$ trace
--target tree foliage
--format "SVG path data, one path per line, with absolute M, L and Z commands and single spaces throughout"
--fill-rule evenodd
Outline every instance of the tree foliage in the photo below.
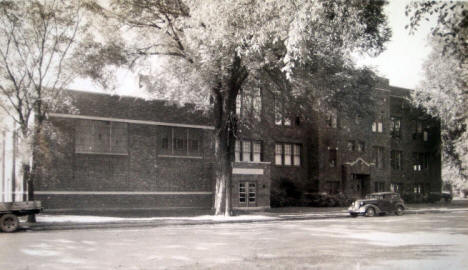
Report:
M 74 0 L 68 1 L 40 0 L 0 0 L 0 107 L 19 127 L 20 142 L 19 146 L 21 155 L 23 172 L 29 189 L 29 198 L 33 200 L 33 180 L 37 167 L 32 158 L 39 152 L 47 152 L 43 133 L 48 112 L 59 107 L 70 107 L 70 103 L 62 94 L 61 90 L 78 75 L 75 71 L 75 67 L 81 64 L 78 60 L 76 52 L 87 28 L 84 11 L 91 9 L 96 5 L 92 2 Z
M 468 61 L 467 57 L 468 45 L 466 41 L 468 34 L 468 3 L 463 1 L 427 1 L 425 2 L 413 2 L 407 6 L 406 15 L 411 17 L 409 25 L 411 31 L 416 31 L 423 20 L 431 22 L 430 18 L 437 18 L 432 28 L 430 43 L 432 51 L 424 64 L 425 77 L 414 93 L 413 98 L 416 104 L 426 109 L 428 113 L 441 119 L 442 129 L 442 137 L 444 148 L 444 176 L 445 180 L 454 182 L 457 186 L 461 186 L 463 181 L 468 180 L 468 91 Z M 453 177 L 455 171 L 457 171 L 457 177 Z

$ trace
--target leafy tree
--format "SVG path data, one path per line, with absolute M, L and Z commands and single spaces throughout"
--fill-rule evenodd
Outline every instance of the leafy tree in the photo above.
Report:
M 383 44 L 389 39 L 390 33 L 383 10 L 385 1 L 310 1 L 304 0 L 282 1 L 249 1 L 161 0 L 157 1 L 143 0 L 113 0 L 110 9 L 101 9 L 101 14 L 120 23 L 121 39 L 116 39 L 116 31 L 112 32 L 107 48 L 111 48 L 115 59 L 123 58 L 131 66 L 138 68 L 156 61 L 162 66 L 156 72 L 152 70 L 145 79 L 166 87 L 157 89 L 148 89 L 163 97 L 176 99 L 182 102 L 200 103 L 213 109 L 215 131 L 214 135 L 216 164 L 215 214 L 230 215 L 232 164 L 234 157 L 234 145 L 238 122 L 235 109 L 236 99 L 241 91 L 245 94 L 255 89 L 254 85 L 265 85 L 266 81 L 273 78 L 283 87 L 277 87 L 281 91 L 288 91 L 294 98 L 316 91 L 313 87 L 298 88 L 306 81 L 301 79 L 301 74 L 309 74 L 309 79 L 329 69 L 328 77 L 344 82 L 347 74 L 342 67 L 351 67 L 349 54 L 354 51 L 361 51 L 376 55 L 383 50 Z M 332 86 L 325 86 L 319 89 L 336 89 L 343 85 L 337 83 Z M 89 75 L 99 78 L 100 74 L 94 70 L 87 70 Z M 160 80 L 151 80 L 153 73 L 159 74 Z
M 441 119 L 442 127 L 442 136 L 444 147 L 444 166 L 443 173 L 445 179 L 460 187 L 468 180 L 468 91 L 468 65 L 467 54 L 468 50 L 466 40 L 468 33 L 468 3 L 463 1 L 427 1 L 425 2 L 413 2 L 407 6 L 406 15 L 410 17 L 409 27 L 411 31 L 416 31 L 423 20 L 431 22 L 430 18 L 436 18 L 435 24 L 432 28 L 430 43 L 432 47 L 432 51 L 424 64 L 425 77 L 414 93 L 413 98 L 416 104 L 426 109 L 428 113 Z M 454 177 L 456 169 L 458 177 Z
M 84 11 L 93 7 L 93 3 L 82 1 L 54 1 L 50 0 L 40 1 L 22 1 L 0 0 L 0 108 L 17 124 L 19 131 L 23 173 L 28 186 L 29 199 L 34 200 L 33 180 L 37 167 L 33 159 L 38 152 L 45 149 L 42 134 L 45 128 L 45 121 L 48 112 L 58 106 L 70 106 L 62 96 L 61 90 L 75 78 L 74 68 L 77 64 L 74 53 L 78 45 L 78 41 L 83 35 L 87 28 L 84 18 Z

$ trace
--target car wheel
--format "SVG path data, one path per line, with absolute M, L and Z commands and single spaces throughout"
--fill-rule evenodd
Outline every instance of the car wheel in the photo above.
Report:
M 16 215 L 12 214 L 4 214 L 0 219 L 0 229 L 4 232 L 14 232 L 19 226 L 19 221 Z
M 366 217 L 371 217 L 375 216 L 375 209 L 373 207 L 369 207 L 369 209 L 368 207 L 365 213 Z
M 350 213 L 350 216 L 352 217 L 356 217 L 359 215 L 355 213 Z
M 395 214 L 399 216 L 403 215 L 404 213 L 404 208 L 402 206 L 398 206 L 395 211 Z

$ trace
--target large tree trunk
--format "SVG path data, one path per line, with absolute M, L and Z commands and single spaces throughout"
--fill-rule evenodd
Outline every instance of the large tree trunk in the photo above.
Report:
M 223 215 L 228 216 L 232 215 L 231 194 L 232 188 L 232 169 L 234 160 L 235 140 L 235 136 L 237 131 L 236 98 L 244 81 L 247 77 L 247 71 L 241 64 L 240 57 L 234 56 L 230 77 L 227 84 L 223 90 L 221 85 L 213 90 L 215 127 L 215 152 L 216 164 L 215 171 L 216 183 L 214 207 L 215 209 L 215 215 Z

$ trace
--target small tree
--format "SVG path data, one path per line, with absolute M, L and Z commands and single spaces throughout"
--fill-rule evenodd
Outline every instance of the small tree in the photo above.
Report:
M 77 46 L 77 41 L 87 28 L 83 18 L 84 7 L 89 8 L 93 5 L 82 1 L 19 1 L 1 0 L 0 5 L 0 106 L 19 126 L 20 146 L 24 182 L 27 182 L 29 199 L 34 200 L 34 179 L 37 163 L 33 159 L 39 151 L 45 150 L 42 134 L 44 130 L 44 121 L 47 117 L 48 112 L 58 106 L 70 106 L 62 96 L 61 90 L 75 78 L 74 66 L 78 64 L 74 60 L 74 52 Z M 31 221 L 35 221 L 33 215 Z
M 234 145 L 238 120 L 235 109 L 236 99 L 241 90 L 245 93 L 251 90 L 248 85 L 265 82 L 267 72 L 285 78 L 283 90 L 288 88 L 295 98 L 316 89 L 309 88 L 300 89 L 293 86 L 302 84 L 295 72 L 308 70 L 308 65 L 320 68 L 321 63 L 331 66 L 340 62 L 342 66 L 349 63 L 351 51 L 361 50 L 376 54 L 381 51 L 390 34 L 383 11 L 384 1 L 308 1 L 304 0 L 290 1 L 229 1 L 175 0 L 171 1 L 127 0 L 113 0 L 111 10 L 103 9 L 101 13 L 118 20 L 122 27 L 122 39 L 115 43 L 116 32 L 112 32 L 112 49 L 122 46 L 120 51 L 133 66 L 141 66 L 143 60 L 164 63 L 160 78 L 170 81 L 165 89 L 149 89 L 158 92 L 159 96 L 175 98 L 182 102 L 201 102 L 207 105 L 212 102 L 215 130 L 214 134 L 216 166 L 215 214 L 231 215 L 231 191 L 232 163 L 234 159 Z M 344 74 L 337 73 L 329 74 L 333 78 L 346 78 Z M 337 89 L 335 85 L 323 89 Z M 90 70 L 93 77 L 97 72 Z

